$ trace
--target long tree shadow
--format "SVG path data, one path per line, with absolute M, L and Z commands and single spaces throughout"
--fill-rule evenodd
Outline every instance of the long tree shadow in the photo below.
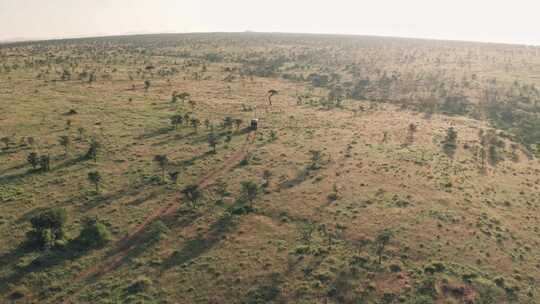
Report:
M 197 134 L 196 132 L 189 132 L 191 133 L 183 134 L 177 134 L 175 135 L 171 138 L 167 137 L 167 138 L 158 142 L 151 144 L 153 146 L 161 146 L 171 142 L 185 139 Z
M 26 150 L 30 149 L 29 147 L 25 145 L 20 145 L 22 146 L 13 147 L 15 146 L 10 147 L 9 149 L 5 148 L 0 149 L 0 156 L 8 155 L 20 152 Z
M 14 261 L 18 260 L 21 257 L 31 252 L 32 252 L 32 248 L 25 242 L 21 242 L 17 247 L 10 251 L 6 252 L 1 255 L 0 256 L 0 267 L 4 267 L 10 264 L 14 264 Z
M 176 162 L 171 162 L 170 164 L 171 168 L 178 169 L 184 169 L 194 164 L 196 161 L 204 159 L 214 154 L 212 151 L 208 151 L 199 155 L 193 156 L 193 157 L 189 159 Z
M 30 164 L 26 163 L 20 163 L 20 164 L 12 166 L 3 170 L 4 173 L 8 172 L 13 171 L 19 170 L 28 166 Z
M 259 283 L 253 288 L 249 290 L 243 299 L 240 303 L 256 304 L 257 303 L 273 303 L 278 301 L 281 293 L 281 286 L 284 282 L 283 275 L 279 273 L 273 273 L 268 276 L 262 279 L 263 282 Z
M 32 273 L 42 272 L 46 270 L 63 264 L 69 261 L 74 261 L 85 255 L 88 251 L 83 248 L 77 239 L 70 241 L 64 248 L 56 248 L 49 251 L 45 252 L 27 265 L 20 267 L 16 267 L 13 273 L 5 277 L 0 278 L 0 294 L 6 294 L 12 285 L 17 285 L 23 278 Z M 28 246 L 30 245 L 21 245 L 21 251 L 17 253 L 14 253 L 13 258 L 20 257 L 26 253 L 30 252 Z M 13 259 L 10 263 L 17 264 Z
M 311 170 L 310 169 L 306 167 L 298 172 L 296 177 L 290 180 L 287 180 L 279 184 L 278 188 L 281 190 L 291 188 L 300 184 L 306 180 L 310 175 Z
M 135 196 L 140 194 L 148 190 L 146 187 L 139 187 L 131 189 L 123 190 L 119 190 L 115 192 L 102 195 L 98 195 L 91 199 L 86 201 L 80 208 L 80 211 L 84 213 L 96 208 L 106 205 L 119 200 L 125 197 L 130 196 Z M 136 204 L 140 204 L 157 196 L 159 190 L 155 190 L 147 193 L 142 197 L 135 199 L 132 203 Z
M 37 169 L 31 169 L 27 171 L 23 172 L 15 173 L 8 175 L 0 176 L 0 184 L 10 184 L 23 179 L 30 176 L 40 174 L 46 174 L 52 172 L 72 166 L 88 159 L 83 155 L 82 155 L 75 158 L 67 160 L 61 163 L 54 166 L 48 171 L 44 171 Z
M 138 140 L 148 139 L 162 135 L 167 134 L 172 131 L 174 131 L 174 128 L 169 126 L 170 127 L 163 127 L 156 130 L 151 131 L 147 133 L 141 135 L 135 138 Z
M 23 179 L 30 176 L 35 175 L 41 172 L 43 172 L 39 170 L 30 170 L 22 172 L 14 173 L 7 175 L 0 176 L 0 184 L 3 185 L 7 185 Z
M 230 212 L 234 206 L 228 209 L 221 218 L 212 224 L 205 236 L 198 237 L 194 239 L 187 241 L 183 248 L 179 251 L 174 252 L 171 256 L 164 261 L 162 265 L 162 271 L 169 269 L 187 262 L 207 252 L 222 240 L 222 236 L 234 230 L 237 225 L 235 219 L 237 216 Z
M 244 135 L 250 133 L 252 130 L 249 128 L 245 128 L 233 131 L 229 130 L 221 130 L 220 132 L 216 132 L 217 139 L 220 140 L 228 135 L 231 135 L 231 137 L 235 137 Z M 197 137 L 193 140 L 191 144 L 196 144 L 204 142 L 208 141 L 207 140 L 207 135 L 203 135 L 198 137 Z
M 84 161 L 89 160 L 85 155 L 80 155 L 75 158 L 69 159 L 52 167 L 50 171 L 48 172 L 52 172 L 69 167 L 70 167 Z

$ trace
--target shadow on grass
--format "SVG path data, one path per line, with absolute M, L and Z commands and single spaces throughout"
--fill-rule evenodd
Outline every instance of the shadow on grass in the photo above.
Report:
M 75 158 L 67 160 L 61 163 L 54 166 L 48 171 L 43 171 L 39 169 L 31 169 L 25 172 L 13 173 L 14 174 L 0 176 L 0 184 L 9 184 L 33 175 L 41 174 L 45 174 L 66 168 L 77 164 L 88 159 L 83 155 L 82 155 Z
M 27 163 L 21 163 L 5 169 L 4 168 L 3 172 L 6 173 L 10 171 L 14 171 L 19 170 L 28 166 L 30 165 Z
M 88 251 L 80 243 L 77 239 L 69 241 L 67 245 L 61 248 L 55 248 L 44 252 L 38 257 L 32 261 L 27 265 L 20 267 L 16 266 L 14 272 L 7 276 L 0 278 L 0 294 L 5 294 L 8 292 L 11 285 L 16 285 L 27 275 L 45 271 L 56 266 L 62 265 L 69 261 L 74 261 L 85 255 Z M 25 254 L 31 252 L 32 248 L 28 244 L 24 243 L 14 251 L 2 256 L 2 262 L 5 258 L 10 260 L 9 264 L 17 264 L 17 260 Z
M 214 154 L 213 151 L 208 151 L 198 155 L 194 156 L 190 159 L 184 160 L 178 162 L 174 162 L 170 163 L 170 167 L 175 169 L 179 169 L 181 170 L 186 168 L 194 164 L 196 161 L 204 159 Z
M 194 239 L 186 241 L 185 245 L 180 251 L 176 251 L 162 263 L 162 270 L 164 271 L 192 260 L 193 259 L 198 257 L 213 248 L 216 244 L 220 242 L 225 234 L 229 233 L 236 228 L 235 218 L 238 217 L 230 212 L 236 205 L 227 209 L 223 216 L 211 225 L 206 235 L 198 237 Z
M 170 126 L 166 127 L 163 127 L 158 129 L 141 135 L 136 138 L 138 140 L 148 139 L 156 137 L 162 135 L 167 134 L 172 131 L 174 131 L 174 128 Z
M 1 255 L 0 256 L 0 267 L 4 267 L 7 265 L 12 264 L 21 257 L 28 253 L 32 252 L 32 250 L 30 246 L 28 246 L 26 242 L 23 242 L 17 247 L 10 251 L 6 252 Z
M 262 304 L 278 302 L 281 291 L 280 287 L 283 283 L 283 275 L 278 273 L 272 273 L 267 277 L 262 280 L 263 282 L 259 284 L 255 287 L 249 290 L 245 296 L 240 303 L 253 304 Z
M 300 184 L 306 180 L 308 178 L 311 171 L 310 169 L 306 167 L 298 172 L 296 177 L 295 178 L 291 180 L 287 180 L 279 184 L 278 188 L 281 190 L 291 188 L 296 186 Z
M 151 146 L 161 146 L 174 141 L 181 140 L 188 138 L 199 133 L 194 132 L 189 132 L 191 133 L 183 134 L 177 134 L 175 135 L 171 138 L 167 138 L 158 142 L 151 144 Z
M 91 210 L 114 202 L 128 196 L 135 196 L 141 194 L 149 189 L 146 187 L 136 187 L 138 188 L 126 189 L 122 189 L 115 192 L 98 195 L 85 202 L 80 208 L 80 212 L 87 212 Z M 159 190 L 155 190 L 150 192 L 146 192 L 144 196 L 134 199 L 129 205 L 136 205 L 141 204 L 153 198 L 157 197 Z M 74 201 L 76 199 L 71 199 L 70 201 Z

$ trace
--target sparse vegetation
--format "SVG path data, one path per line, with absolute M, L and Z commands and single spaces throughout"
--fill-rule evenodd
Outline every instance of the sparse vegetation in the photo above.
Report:
M 539 232 L 537 228 L 540 140 L 538 73 L 540 54 L 535 47 L 353 36 L 245 33 L 239 34 L 210 34 L 125 36 L 0 45 L 0 303 L 223 303 L 538 303 L 538 288 Z M 257 131 L 250 128 L 251 120 L 257 119 Z

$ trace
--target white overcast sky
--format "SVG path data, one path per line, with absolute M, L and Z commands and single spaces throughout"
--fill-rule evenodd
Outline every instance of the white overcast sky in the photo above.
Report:
M 338 0 L 328 1 L 306 0 L 274 0 L 270 1 L 250 0 L 139 0 L 0 0 L 0 40 L 15 38 L 48 38 L 152 32 L 189 32 L 232 31 L 291 32 L 357 34 L 483 41 L 532 44 L 540 45 L 540 0 Z

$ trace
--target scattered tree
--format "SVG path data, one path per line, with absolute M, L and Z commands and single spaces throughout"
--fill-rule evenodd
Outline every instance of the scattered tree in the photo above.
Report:
M 106 225 L 101 222 L 96 218 L 88 218 L 83 221 L 83 227 L 77 240 L 82 245 L 89 248 L 98 247 L 102 247 L 111 240 L 111 234 L 108 229 Z
M 246 200 L 252 205 L 253 202 L 257 196 L 259 192 L 259 187 L 255 182 L 251 181 L 243 181 L 245 182 L 241 182 L 241 197 Z
M 234 123 L 236 126 L 237 131 L 240 127 L 243 121 L 243 120 L 239 118 L 235 118 L 237 119 L 234 119 Z
M 455 151 L 457 147 L 457 131 L 452 127 L 451 127 L 447 130 L 447 134 L 443 142 L 443 149 L 446 154 L 451 158 L 453 158 Z
M 192 206 L 195 206 L 198 201 L 202 198 L 202 193 L 198 185 L 188 185 L 181 191 L 185 198 L 190 202 Z
M 99 185 L 102 179 L 102 178 L 99 172 L 95 171 L 91 171 L 93 172 L 89 172 L 87 177 L 89 182 L 93 184 L 94 184 L 96 192 L 99 193 Z
M 35 152 L 31 152 L 27 157 L 27 158 L 28 163 L 33 167 L 31 168 L 36 169 L 39 164 L 39 157 L 37 153 Z
M 154 160 L 158 165 L 162 171 L 162 182 L 165 182 L 165 171 L 167 166 L 169 162 L 167 155 L 156 155 L 154 158 Z
M 97 158 L 98 150 L 100 146 L 100 143 L 94 138 L 93 138 L 90 143 L 90 145 L 87 152 L 85 156 L 88 159 L 92 159 L 95 161 L 93 162 L 97 162 Z
M 211 148 L 213 153 L 216 153 L 216 146 L 218 143 L 218 138 L 216 134 L 212 132 L 208 134 L 208 143 Z
M 11 141 L 10 137 L 5 136 L 5 137 L 0 138 L 0 141 L 5 145 L 5 149 L 9 149 L 9 144 L 10 146 Z
M 60 135 L 59 141 L 60 145 L 62 145 L 64 147 L 65 155 L 68 155 L 68 150 L 71 143 L 70 137 L 66 135 L 62 135 L 61 137 Z
M 42 155 L 39 160 L 40 168 L 41 170 L 46 172 L 49 171 L 50 171 L 50 159 L 49 155 Z
M 150 89 L 151 83 L 149 80 L 145 80 L 144 83 L 144 87 L 145 91 L 148 91 L 149 87 Z
M 64 227 L 67 220 L 67 213 L 65 209 L 61 208 L 52 208 L 41 212 L 30 219 L 32 230 L 27 233 L 27 237 L 30 242 L 36 244 L 41 248 L 49 249 L 65 238 L 65 234 Z
M 191 122 L 191 125 L 194 129 L 196 133 L 198 130 L 199 125 L 200 127 L 200 120 L 196 118 L 193 118 L 189 121 Z
M 278 94 L 278 91 L 277 91 L 273 89 L 272 89 L 268 91 L 268 100 L 270 107 L 272 104 L 272 97 Z
M 178 179 L 179 173 L 178 171 L 173 171 L 175 172 L 169 172 L 168 174 L 171 181 L 175 184 L 176 184 Z
M 183 123 L 183 119 L 182 115 L 178 114 L 176 114 L 171 117 L 171 123 L 176 131 L 178 126 L 178 125 Z
M 385 229 L 378 235 L 375 241 L 376 247 L 376 252 L 378 256 L 378 264 L 380 265 L 382 261 L 382 256 L 384 252 L 384 250 L 386 246 L 390 241 L 393 236 L 393 234 L 391 230 Z

